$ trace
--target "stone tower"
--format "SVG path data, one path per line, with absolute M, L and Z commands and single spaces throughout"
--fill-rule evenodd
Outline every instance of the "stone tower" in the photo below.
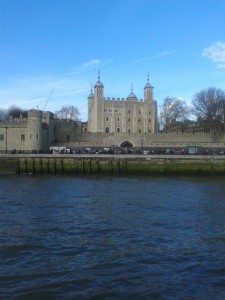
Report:
M 27 133 L 27 149 L 43 150 L 42 149 L 43 140 L 42 119 L 42 111 L 33 109 L 28 111 L 28 125 L 29 133 Z M 29 138 L 28 136 L 29 134 Z
M 101 81 L 100 80 L 100 71 L 98 75 L 98 80 L 94 86 L 94 125 L 94 132 L 104 132 L 104 87 Z
M 144 88 L 144 101 L 147 103 L 151 103 L 153 100 L 153 87 L 149 82 L 149 75 L 148 73 L 147 82 Z
M 138 99 L 133 91 L 133 84 L 131 90 L 127 98 L 114 98 L 104 97 L 104 87 L 100 79 L 100 74 L 98 74 L 98 80 L 94 86 L 94 91 L 89 94 L 88 99 L 88 132 L 93 133 L 113 133 L 117 135 L 122 134 L 128 134 L 128 138 L 130 134 L 139 134 L 156 133 L 157 113 L 157 104 L 153 97 L 153 87 L 149 82 L 149 74 L 147 78 L 147 82 L 144 87 L 144 99 Z

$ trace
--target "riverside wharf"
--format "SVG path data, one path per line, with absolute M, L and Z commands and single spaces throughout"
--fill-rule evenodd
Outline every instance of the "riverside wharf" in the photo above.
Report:
M 50 174 L 81 175 L 85 174 L 116 175 L 164 175 L 205 175 L 209 176 L 216 175 L 225 175 L 225 159 L 224 155 L 130 155 L 92 154 L 58 154 L 54 155 L 50 154 L 16 154 L 12 155 L 2 154 L 0 157 L 0 174 L 24 174 L 28 175 L 43 174 Z

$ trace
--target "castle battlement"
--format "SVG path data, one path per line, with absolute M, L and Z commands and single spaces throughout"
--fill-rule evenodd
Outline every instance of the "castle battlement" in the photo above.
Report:
M 127 98 L 123 98 L 109 97 L 104 97 L 103 100 L 108 101 L 115 102 L 119 102 L 117 101 L 122 102 L 127 102 Z M 137 99 L 136 102 L 143 102 L 143 99 Z
M 21 120 L 17 118 L 9 121 L 0 121 L 0 128 L 27 128 L 28 126 L 28 120 L 26 119 Z
M 42 118 L 43 112 L 44 111 L 33 109 L 32 109 L 28 111 L 28 118 L 31 117 Z
M 110 101 L 120 101 L 121 102 L 122 101 L 126 101 L 126 98 L 122 98 L 108 97 L 104 97 L 103 100 Z

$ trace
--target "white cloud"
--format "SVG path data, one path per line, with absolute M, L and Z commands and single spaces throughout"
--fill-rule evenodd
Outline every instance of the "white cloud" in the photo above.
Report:
M 153 59 L 163 57 L 170 56 L 175 52 L 166 50 L 162 52 L 155 55 L 156 56 L 151 57 L 151 59 Z
M 205 57 L 209 58 L 211 60 L 216 63 L 217 67 L 221 68 L 225 68 L 225 43 L 220 41 L 217 42 L 208 47 L 203 49 L 202 55 Z
M 100 64 L 102 62 L 98 59 L 94 59 L 92 60 L 87 62 L 80 66 L 83 68 L 87 68 L 94 67 Z
M 163 51 L 159 53 L 152 56 L 141 58 L 130 62 L 129 64 L 138 64 L 140 63 L 149 61 L 164 57 L 171 56 L 174 52 L 166 50 L 164 51 Z

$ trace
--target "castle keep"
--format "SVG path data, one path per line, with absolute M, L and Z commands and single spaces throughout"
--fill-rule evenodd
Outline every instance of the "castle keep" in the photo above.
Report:
M 134 134 L 138 133 L 141 134 L 157 133 L 157 102 L 153 98 L 153 86 L 149 82 L 149 77 L 144 87 L 144 99 L 137 99 L 136 95 L 133 92 L 133 87 L 127 98 L 108 98 L 104 97 L 104 86 L 100 80 L 100 76 L 98 76 L 98 80 L 94 86 L 94 94 L 92 91 L 88 98 L 88 132 L 95 133 L 111 133 Z

